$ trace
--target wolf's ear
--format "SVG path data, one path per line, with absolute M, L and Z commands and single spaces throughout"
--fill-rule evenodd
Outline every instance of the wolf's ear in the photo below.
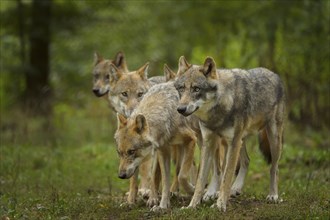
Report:
M 110 63 L 109 69 L 110 77 L 110 82 L 116 81 L 119 80 L 119 79 L 122 75 L 122 73 L 114 64 Z
M 125 72 L 128 72 L 128 68 L 126 62 L 125 56 L 123 52 L 121 51 L 119 51 L 116 55 L 113 62 L 115 66 L 119 68 Z
M 148 127 L 146 119 L 144 115 L 140 114 L 138 115 L 137 115 L 135 120 L 136 124 L 136 129 L 137 133 L 141 134 L 148 129 Z
M 100 62 L 104 60 L 104 58 L 97 52 L 95 52 L 94 55 L 94 66 Z
M 186 60 L 184 56 L 182 56 L 179 58 L 178 69 L 178 74 L 179 76 L 183 74 L 185 71 L 191 67 L 191 63 L 190 65 L 187 60 Z
M 140 68 L 136 71 L 140 76 L 143 80 L 147 80 L 148 76 L 148 72 L 149 62 L 148 62 L 145 64 Z
M 164 73 L 166 81 L 167 82 L 171 80 L 174 80 L 176 76 L 176 73 L 173 72 L 167 65 L 168 64 L 164 64 Z
M 123 115 L 119 113 L 117 113 L 117 124 L 118 122 L 117 126 L 119 129 L 125 127 L 127 124 L 127 118 Z
M 201 70 L 206 77 L 211 77 L 209 78 L 217 79 L 216 66 L 214 59 L 211 57 L 207 57 L 204 62 L 204 64 L 202 70 Z

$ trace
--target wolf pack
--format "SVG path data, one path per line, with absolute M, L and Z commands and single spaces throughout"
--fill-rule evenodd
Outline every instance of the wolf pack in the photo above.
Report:
M 190 64 L 183 55 L 179 58 L 177 73 L 165 64 L 163 73 L 158 76 L 148 77 L 148 62 L 135 71 L 130 71 L 127 65 L 126 58 L 123 52 L 118 52 L 113 59 L 105 59 L 99 53 L 94 53 L 93 82 L 93 93 L 98 97 L 104 97 L 112 110 L 117 116 L 117 129 L 114 136 L 119 160 L 118 178 L 129 179 L 130 183 L 125 205 L 134 205 L 139 197 L 143 197 L 152 212 L 170 208 L 170 201 L 172 196 L 188 195 L 191 199 L 189 205 L 181 208 L 195 208 L 204 201 L 215 200 L 213 207 L 225 212 L 228 206 L 229 199 L 239 196 L 242 192 L 250 161 L 246 148 L 246 138 L 253 133 L 258 136 L 259 149 L 270 166 L 270 179 L 269 192 L 266 200 L 272 203 L 277 203 L 281 201 L 278 191 L 278 165 L 282 150 L 283 140 L 283 129 L 285 114 L 285 95 L 284 86 L 278 75 L 265 68 L 243 69 L 218 69 L 215 60 L 211 57 L 206 57 L 204 63 L 200 65 Z M 175 167 L 171 173 L 171 163 Z M 196 161 L 195 155 L 199 155 Z

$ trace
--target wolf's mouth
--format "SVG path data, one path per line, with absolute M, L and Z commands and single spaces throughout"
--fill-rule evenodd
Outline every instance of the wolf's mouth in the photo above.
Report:
M 186 111 L 180 111 L 179 113 L 186 117 L 192 114 L 199 109 L 198 105 L 193 111 L 187 111 L 187 108 Z
M 136 166 L 133 172 L 129 175 L 127 175 L 126 179 L 128 179 L 132 177 L 135 173 L 137 170 L 138 166 Z
M 93 90 L 93 93 L 96 95 L 94 96 L 101 97 L 107 94 L 109 92 L 107 91 L 103 93 L 99 93 L 101 92 L 98 90 Z

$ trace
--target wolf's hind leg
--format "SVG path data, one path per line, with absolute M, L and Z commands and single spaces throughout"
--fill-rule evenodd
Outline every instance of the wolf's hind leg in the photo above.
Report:
M 158 150 L 157 154 L 158 156 L 162 179 L 162 193 L 161 200 L 159 206 L 155 206 L 150 210 L 154 211 L 158 211 L 160 209 L 166 209 L 170 207 L 170 169 L 171 159 L 170 148 L 165 148 L 167 149 Z
M 268 201 L 278 203 L 276 202 L 280 202 L 278 195 L 278 163 L 281 155 L 282 147 L 282 138 L 283 130 L 282 123 L 277 121 L 275 119 L 270 121 L 266 127 L 267 135 L 269 140 L 271 153 L 271 158 L 270 179 L 270 190 L 268 195 L 267 198 Z

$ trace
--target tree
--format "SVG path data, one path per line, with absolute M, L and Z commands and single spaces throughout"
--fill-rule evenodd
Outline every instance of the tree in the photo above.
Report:
M 25 106 L 30 113 L 35 114 L 48 115 L 51 111 L 51 104 L 52 92 L 49 80 L 50 64 L 50 35 L 51 13 L 52 0 L 44 0 L 42 1 L 34 0 L 32 4 L 31 19 L 31 24 L 29 34 L 29 62 L 25 71 L 26 84 L 24 102 Z

